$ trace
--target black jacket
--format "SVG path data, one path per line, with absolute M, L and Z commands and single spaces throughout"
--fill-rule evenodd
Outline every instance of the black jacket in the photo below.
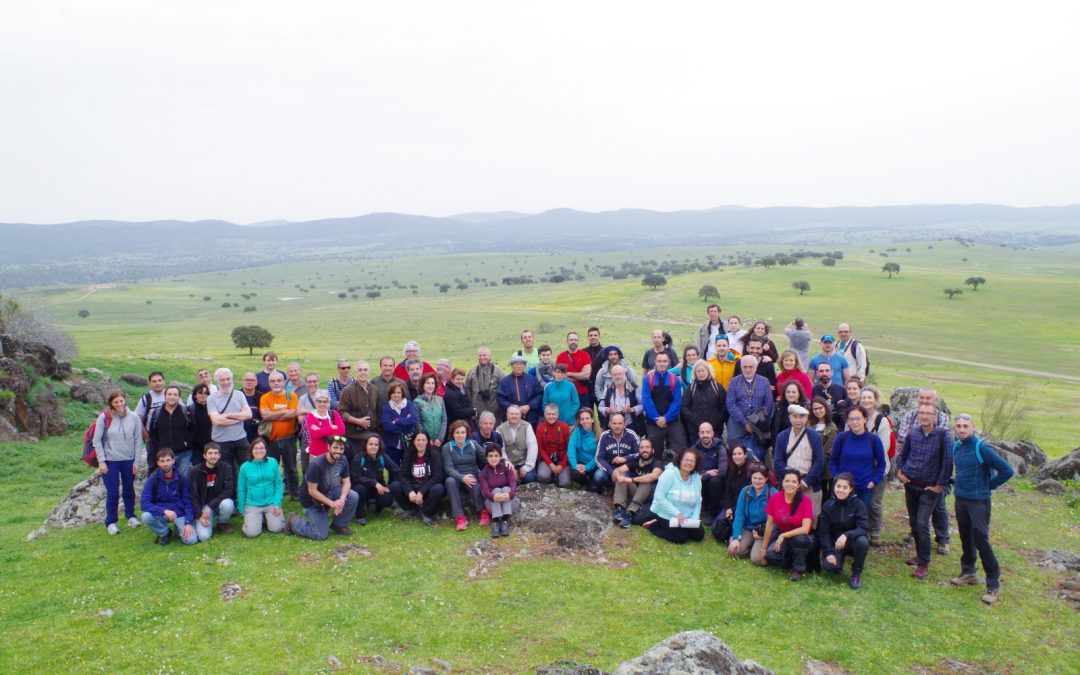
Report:
M 416 458 L 416 451 L 411 447 L 407 449 L 399 469 L 400 481 L 406 493 L 420 490 L 430 483 L 441 484 L 444 480 L 444 473 L 441 454 L 438 449 L 430 446 L 426 450 L 424 458 L 428 469 L 428 474 L 423 480 L 418 480 L 412 476 L 412 468 Z
M 686 426 L 688 434 L 693 438 L 697 438 L 701 422 L 710 422 L 717 436 L 721 436 L 728 417 L 728 413 L 726 405 L 726 393 L 724 387 L 710 377 L 706 382 L 694 381 L 690 386 L 685 388 L 682 402 L 681 417 Z
M 178 404 L 171 415 L 165 406 L 161 407 L 153 417 L 148 431 L 149 441 L 156 449 L 169 448 L 178 454 L 189 449 L 196 450 L 191 444 L 192 436 L 192 428 L 187 411 L 184 407 Z M 203 448 L 199 447 L 195 459 L 201 458 Z
M 828 500 L 823 506 L 819 517 L 816 532 L 824 556 L 835 552 L 835 541 L 841 535 L 846 535 L 849 542 L 859 536 L 867 536 L 868 528 L 868 513 L 865 505 L 862 500 L 857 498 L 853 492 L 846 500 L 840 501 L 835 498 Z
M 188 476 L 192 506 L 196 518 L 200 517 L 203 506 L 209 506 L 212 510 L 218 508 L 222 500 L 235 498 L 235 481 L 231 463 L 218 461 L 212 472 L 207 469 L 204 462 L 193 465 L 190 470 Z M 211 485 L 210 478 L 211 474 L 215 477 Z
M 445 387 L 444 396 L 444 403 L 446 410 L 448 428 L 454 421 L 463 420 L 469 422 L 470 426 L 475 427 L 475 422 L 476 410 L 467 391 L 458 389 L 452 385 Z
M 375 489 L 376 484 L 380 484 L 387 488 L 388 484 L 385 474 L 389 474 L 389 480 L 393 481 L 397 479 L 400 469 L 398 465 L 388 456 L 384 453 L 380 453 L 374 461 L 366 453 L 360 452 L 354 459 L 350 468 L 350 478 L 352 485 L 363 484 L 370 492 Z

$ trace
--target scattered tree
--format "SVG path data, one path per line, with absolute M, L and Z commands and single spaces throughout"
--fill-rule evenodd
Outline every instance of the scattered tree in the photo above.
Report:
M 343 300 L 347 297 L 347 293 L 343 292 L 339 292 L 337 295 L 338 298 Z
M 238 348 L 249 348 L 249 355 L 253 354 L 253 348 L 269 348 L 274 337 L 268 330 L 260 326 L 254 325 L 238 326 L 233 329 L 231 336 L 235 346 Z
M 90 314 L 89 310 L 85 309 L 81 309 L 80 311 L 79 309 L 78 316 L 81 318 L 87 318 L 91 315 Z
M 812 286 L 806 281 L 797 281 L 792 283 L 793 288 L 800 291 L 800 295 L 803 295 L 806 291 L 810 291 Z
M 651 273 L 646 275 L 642 279 L 642 285 L 648 287 L 652 290 L 656 291 L 659 287 L 667 284 L 667 279 L 663 275 L 656 273 Z
M 899 264 L 894 262 L 890 262 L 885 264 L 882 268 L 882 272 L 888 272 L 890 280 L 894 274 L 899 274 L 901 269 Z
M 148 305 L 152 304 L 153 301 L 151 300 L 145 300 L 145 303 Z
M 977 290 L 978 286 L 986 283 L 985 278 L 979 277 L 970 277 L 965 280 L 965 285 L 971 285 L 973 290 Z
M 461 282 L 456 285 L 457 290 L 458 289 L 463 291 L 468 289 L 468 284 L 463 282 Z
M 203 300 L 208 302 L 209 301 L 212 299 L 211 296 L 203 296 Z
M 945 288 L 944 291 L 950 301 L 955 295 L 959 295 L 963 294 L 963 290 L 956 288 Z
M 244 313 L 251 313 L 257 311 L 257 310 L 256 306 L 252 306 L 248 305 L 250 306 L 245 306 L 243 310 Z
M 381 292 L 379 291 L 369 291 L 365 294 L 368 299 L 373 299 L 377 298 L 381 296 Z
M 451 287 L 450 284 L 446 283 L 442 283 L 438 285 L 440 293 L 447 293 Z
M 703 285 L 698 292 L 698 296 L 703 298 L 705 302 L 709 301 L 710 297 L 714 297 L 718 300 L 721 298 L 718 290 L 714 285 Z
M 831 257 L 826 257 L 821 260 L 823 266 L 830 267 L 835 267 L 836 263 L 836 259 Z
M 229 302 L 223 302 L 221 305 L 222 308 L 231 308 L 232 306 L 233 305 Z

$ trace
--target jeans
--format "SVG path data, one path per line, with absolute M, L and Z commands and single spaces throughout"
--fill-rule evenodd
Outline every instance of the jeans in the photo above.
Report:
M 273 505 L 257 506 L 247 504 L 244 509 L 242 530 L 246 537 L 253 538 L 259 536 L 262 531 L 263 521 L 265 517 L 267 530 L 272 533 L 282 532 L 284 525 L 284 512 Z M 274 515 L 273 511 L 276 507 L 279 515 Z
M 701 476 L 702 486 L 702 510 L 707 513 L 714 515 L 718 514 L 722 508 L 722 501 L 725 493 L 726 475 L 718 472 L 716 476 L 707 476 L 703 473 Z
M 910 527 L 913 535 L 916 547 L 916 557 L 920 564 L 929 564 L 931 554 L 930 521 L 933 514 L 944 500 L 944 495 L 907 483 L 905 487 L 905 495 Z
M 583 473 L 578 471 L 576 468 L 570 469 L 572 481 L 584 486 L 588 489 L 595 492 L 600 493 L 609 482 L 607 473 L 604 469 L 597 467 L 591 472 L 587 471 Z
M 862 574 L 869 549 L 868 537 L 862 536 L 847 540 L 844 550 L 833 551 L 836 558 L 836 565 L 830 564 L 826 559 L 826 554 L 822 550 L 822 567 L 825 571 L 833 573 L 840 573 L 843 569 L 845 558 L 850 555 L 853 559 L 851 575 L 857 576 Z
M 869 534 L 872 539 L 879 539 L 883 526 L 883 504 L 885 488 L 888 479 L 884 479 L 872 489 L 872 498 L 868 513 L 869 517 Z
M 170 521 L 163 517 L 156 516 L 147 512 L 142 512 L 142 521 L 149 529 L 159 536 L 168 536 L 170 533 Z M 174 524 L 182 542 L 187 545 L 193 545 L 199 542 L 199 538 L 193 528 L 190 538 L 183 535 L 186 523 L 185 516 L 178 515 L 172 523 Z
M 987 590 L 994 590 L 1000 587 L 1000 568 L 989 539 L 989 530 L 991 511 L 991 500 L 970 500 L 957 497 L 954 502 L 962 549 L 961 568 L 962 574 L 975 574 L 976 553 L 981 558 L 986 577 Z
M 728 440 L 728 448 L 732 448 L 736 445 L 741 445 L 746 449 L 748 456 L 748 461 L 752 455 L 754 461 L 763 462 L 767 449 L 759 447 L 755 442 L 752 432 L 747 432 L 744 425 L 737 422 L 733 419 L 729 419 L 727 424 Z
M 437 483 L 433 481 L 427 481 L 419 491 L 423 498 L 422 506 L 418 507 L 424 515 L 430 518 L 434 518 L 439 503 L 445 495 L 445 487 L 443 483 Z M 394 499 L 403 510 L 410 511 L 417 509 L 417 505 L 408 500 L 408 495 L 411 488 L 399 482 L 395 481 L 390 486 Z
M 285 489 L 286 493 L 296 498 L 299 493 L 299 481 L 297 476 L 296 457 L 296 435 L 291 435 L 284 438 L 273 440 L 268 443 L 267 455 L 276 459 L 280 466 L 284 467 L 285 483 Z
M 226 523 L 233 514 L 235 509 L 235 505 L 232 499 L 225 498 L 220 503 L 218 509 L 211 511 L 208 526 L 203 526 L 197 515 L 194 525 L 196 534 L 199 541 L 208 541 L 212 536 L 215 525 L 219 523 Z
M 935 535 L 935 539 L 938 544 L 948 544 L 950 540 L 950 526 L 948 512 L 946 506 L 946 497 L 951 493 L 951 487 L 946 487 L 941 494 L 939 502 L 934 511 L 931 518 Z
M 305 509 L 305 517 L 297 519 L 293 526 L 293 532 L 300 536 L 318 541 L 325 540 L 329 535 L 330 527 L 341 528 L 347 527 L 353 517 L 360 497 L 354 490 L 350 490 L 347 496 L 345 505 L 340 514 L 334 516 L 332 510 L 320 503 Z
M 537 478 L 537 470 L 535 467 L 526 473 L 524 477 L 519 476 L 522 465 L 517 465 L 515 469 L 518 473 L 517 485 L 521 485 L 529 483 L 536 482 Z
M 118 507 L 122 489 L 125 517 L 129 519 L 135 517 L 135 506 L 136 500 L 133 471 L 134 460 L 107 461 L 106 464 L 108 473 L 102 475 L 102 481 L 106 490 L 106 511 L 105 526 L 118 522 Z
M 471 488 L 467 486 L 464 482 L 453 477 L 447 477 L 444 482 L 447 494 L 449 495 L 451 507 L 451 514 L 454 518 L 465 515 L 461 501 L 461 494 L 462 490 L 468 490 L 471 494 L 473 506 L 476 514 L 478 515 L 483 506 L 483 499 L 481 489 L 478 478 Z M 469 474 L 475 478 L 476 474 Z
M 855 488 L 854 491 L 856 498 L 863 502 L 869 514 L 871 512 L 875 489 L 869 488 Z
M 175 460 L 174 465 L 175 469 L 182 477 L 187 478 L 192 462 L 193 454 L 191 450 L 175 453 Z M 151 467 L 155 465 L 147 465 Z

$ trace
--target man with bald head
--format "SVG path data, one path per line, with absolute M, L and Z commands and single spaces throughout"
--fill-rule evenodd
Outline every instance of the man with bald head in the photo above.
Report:
M 756 461 L 763 461 L 767 448 L 755 438 L 755 430 L 761 433 L 763 421 L 771 420 L 773 409 L 772 389 L 767 378 L 757 374 L 758 361 L 755 356 L 747 355 L 740 359 L 741 373 L 732 378 L 727 389 L 727 406 L 729 414 L 728 427 L 728 447 L 743 445 Z
M 396 365 L 393 375 L 403 381 L 408 381 L 409 377 L 409 373 L 407 367 L 409 362 L 414 361 L 420 361 L 422 368 L 421 374 L 432 373 L 436 372 L 433 366 L 420 358 L 420 345 L 414 340 L 406 343 L 403 348 L 403 359 Z
M 503 413 L 499 406 L 496 396 L 498 386 L 504 375 L 503 371 L 493 362 L 491 349 L 487 346 L 479 346 L 477 350 L 477 364 L 470 369 L 466 376 L 465 389 L 478 415 L 484 412 L 490 412 L 495 415 L 497 421 L 502 419 Z
M 917 406 L 901 419 L 896 431 L 898 448 L 903 448 L 906 440 L 911 431 L 919 425 L 919 409 L 923 406 L 931 406 L 936 411 L 935 420 L 935 428 L 944 432 L 951 432 L 950 417 L 941 409 L 937 392 L 932 388 L 921 388 L 918 393 Z M 951 537 L 949 518 L 944 496 L 933 512 L 932 522 L 939 554 L 947 554 L 950 550 L 949 545 Z M 944 495 L 948 495 L 950 489 L 946 487 Z M 872 538 L 871 543 L 876 544 Z M 910 539 L 914 534 L 909 534 Z
M 864 346 L 852 337 L 852 331 L 849 323 L 840 323 L 837 328 L 838 341 L 836 345 L 836 352 L 845 358 L 848 363 L 848 375 L 857 377 L 864 382 L 869 369 L 868 357 Z

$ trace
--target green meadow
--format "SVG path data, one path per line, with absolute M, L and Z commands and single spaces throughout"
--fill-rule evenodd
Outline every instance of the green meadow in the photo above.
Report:
M 959 540 L 948 557 L 935 557 L 928 583 L 911 580 L 899 540 L 906 528 L 901 492 L 887 492 L 886 546 L 871 553 L 862 591 L 852 592 L 841 580 L 819 574 L 792 585 L 781 572 L 730 559 L 715 541 L 675 548 L 637 528 L 608 535 L 603 561 L 544 557 L 541 542 L 519 533 L 498 542 L 505 556 L 488 576 L 471 581 L 466 547 L 489 534 L 473 526 L 459 534 L 446 521 L 431 529 L 386 513 L 351 537 L 373 555 L 338 559 L 341 536 L 320 543 L 269 535 L 247 541 L 237 533 L 193 547 L 156 547 L 145 528 L 108 538 L 100 526 L 50 533 L 29 543 L 24 538 L 89 470 L 77 460 L 81 433 L 94 413 L 92 407 L 71 402 L 67 407 L 70 435 L 34 443 L 4 443 L 0 495 L 0 672 L 327 672 L 333 655 L 347 672 L 378 671 L 368 657 L 377 654 L 407 667 L 444 659 L 459 672 L 524 672 L 564 657 L 608 669 L 677 631 L 702 628 L 719 634 L 737 653 L 783 673 L 799 672 L 806 658 L 836 661 L 853 672 L 908 672 L 953 658 L 993 672 L 1076 673 L 1077 611 L 1053 595 L 1059 576 L 1034 568 L 1024 557 L 1038 548 L 1080 551 L 1078 503 L 1037 494 L 1020 478 L 994 497 L 993 541 L 1003 566 L 1003 598 L 994 608 L 982 605 L 978 588 L 943 588 L 940 583 L 959 572 Z M 851 245 L 835 269 L 808 258 L 795 267 L 725 267 L 720 271 L 669 276 L 664 287 L 651 292 L 635 277 L 617 281 L 595 275 L 595 266 L 642 260 L 725 258 L 744 247 L 558 255 L 541 252 L 492 253 L 395 259 L 330 256 L 322 261 L 141 281 L 111 288 L 45 287 L 18 292 L 21 301 L 41 304 L 78 343 L 76 366 L 118 374 L 163 369 L 168 379 L 191 382 L 200 365 L 256 370 L 260 357 L 234 347 L 228 335 L 236 325 L 259 324 L 271 330 L 283 364 L 295 360 L 329 378 L 336 358 L 399 356 L 403 342 L 417 338 L 427 359 L 445 356 L 467 366 L 479 344 L 489 344 L 503 363 L 525 327 L 538 331 L 538 341 L 561 346 L 565 332 L 600 325 L 605 343 L 618 343 L 634 361 L 648 347 L 651 328 L 667 328 L 679 347 L 694 339 L 706 312 L 697 288 L 710 283 L 720 290 L 724 314 L 767 320 L 784 348 L 783 325 L 799 314 L 818 336 L 846 320 L 870 350 L 873 378 L 886 394 L 895 386 L 935 385 L 954 411 L 979 412 L 987 389 L 1019 386 L 1033 438 L 1053 458 L 1078 446 L 1078 431 L 1078 245 L 1022 251 L 946 241 Z M 487 286 L 473 280 L 545 272 L 567 266 L 587 277 L 561 284 Z M 246 593 L 226 603 L 218 597 L 223 583 L 237 582 Z M 391 285 L 376 300 L 365 298 L 367 284 Z M 976 292 L 962 282 L 973 275 L 988 279 Z M 880 270 L 886 261 L 902 265 L 892 280 Z M 965 293 L 949 301 L 941 289 L 962 286 Z M 802 297 L 790 284 L 802 279 L 812 286 Z M 755 257 L 789 249 L 754 247 Z

